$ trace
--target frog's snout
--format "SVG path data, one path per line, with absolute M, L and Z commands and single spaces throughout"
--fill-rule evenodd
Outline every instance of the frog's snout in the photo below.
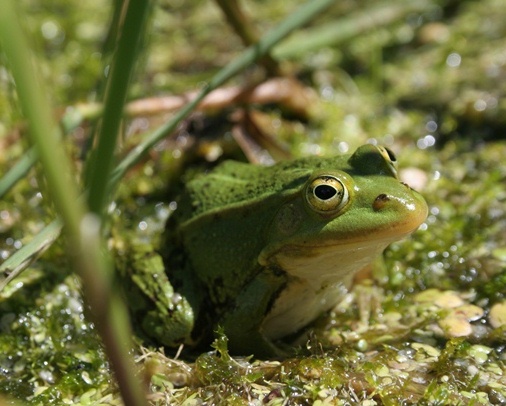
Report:
M 396 194 L 381 193 L 377 195 L 372 202 L 372 209 L 379 214 L 384 213 L 393 213 L 397 218 L 395 223 L 404 225 L 409 233 L 415 229 L 426 219 L 428 209 L 424 200 L 415 192 L 400 196 Z

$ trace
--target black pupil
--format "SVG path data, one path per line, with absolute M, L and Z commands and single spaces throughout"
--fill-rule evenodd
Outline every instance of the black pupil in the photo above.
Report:
M 333 197 L 337 194 L 337 190 L 333 187 L 328 185 L 319 185 L 314 189 L 314 193 L 316 197 L 322 200 L 327 200 Z

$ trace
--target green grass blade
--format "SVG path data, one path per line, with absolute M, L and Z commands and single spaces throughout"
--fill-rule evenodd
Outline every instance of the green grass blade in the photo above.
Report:
M 33 165 L 37 160 L 37 154 L 34 148 L 30 148 L 23 156 L 0 180 L 0 199 L 21 179 L 26 175 Z
M 0 293 L 8 283 L 20 274 L 23 270 L 37 259 L 43 252 L 47 248 L 59 237 L 62 228 L 62 224 L 60 220 L 54 220 L 25 245 L 4 261 L 0 266 L 0 275 L 4 274 L 8 274 L 8 276 L 0 280 Z
M 101 215 L 109 194 L 108 185 L 108 178 L 113 166 L 113 159 L 129 83 L 135 63 L 138 49 L 143 35 L 146 20 L 151 2 L 143 0 L 135 0 L 122 3 L 127 6 L 124 21 L 113 58 L 106 88 L 103 114 L 99 131 L 97 147 L 93 152 L 88 167 L 90 173 L 89 180 L 89 187 L 88 202 L 91 212 Z

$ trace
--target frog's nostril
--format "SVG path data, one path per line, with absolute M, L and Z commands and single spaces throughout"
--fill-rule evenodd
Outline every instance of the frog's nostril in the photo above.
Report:
M 390 199 L 391 198 L 387 195 L 385 194 L 381 194 L 377 196 L 373 203 L 373 208 L 376 212 L 377 211 L 381 210 Z

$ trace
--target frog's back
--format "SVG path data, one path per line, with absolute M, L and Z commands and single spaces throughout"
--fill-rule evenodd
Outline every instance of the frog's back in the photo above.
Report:
M 297 191 L 315 169 L 327 167 L 338 168 L 345 164 L 347 157 L 340 156 L 335 158 L 323 159 L 319 157 L 310 157 L 284 162 L 268 167 L 233 161 L 225 161 L 209 173 L 198 176 L 187 183 L 178 208 L 178 217 L 180 221 L 184 221 L 217 211 L 221 211 L 234 207 L 251 205 L 260 202 L 273 195 L 288 194 Z

